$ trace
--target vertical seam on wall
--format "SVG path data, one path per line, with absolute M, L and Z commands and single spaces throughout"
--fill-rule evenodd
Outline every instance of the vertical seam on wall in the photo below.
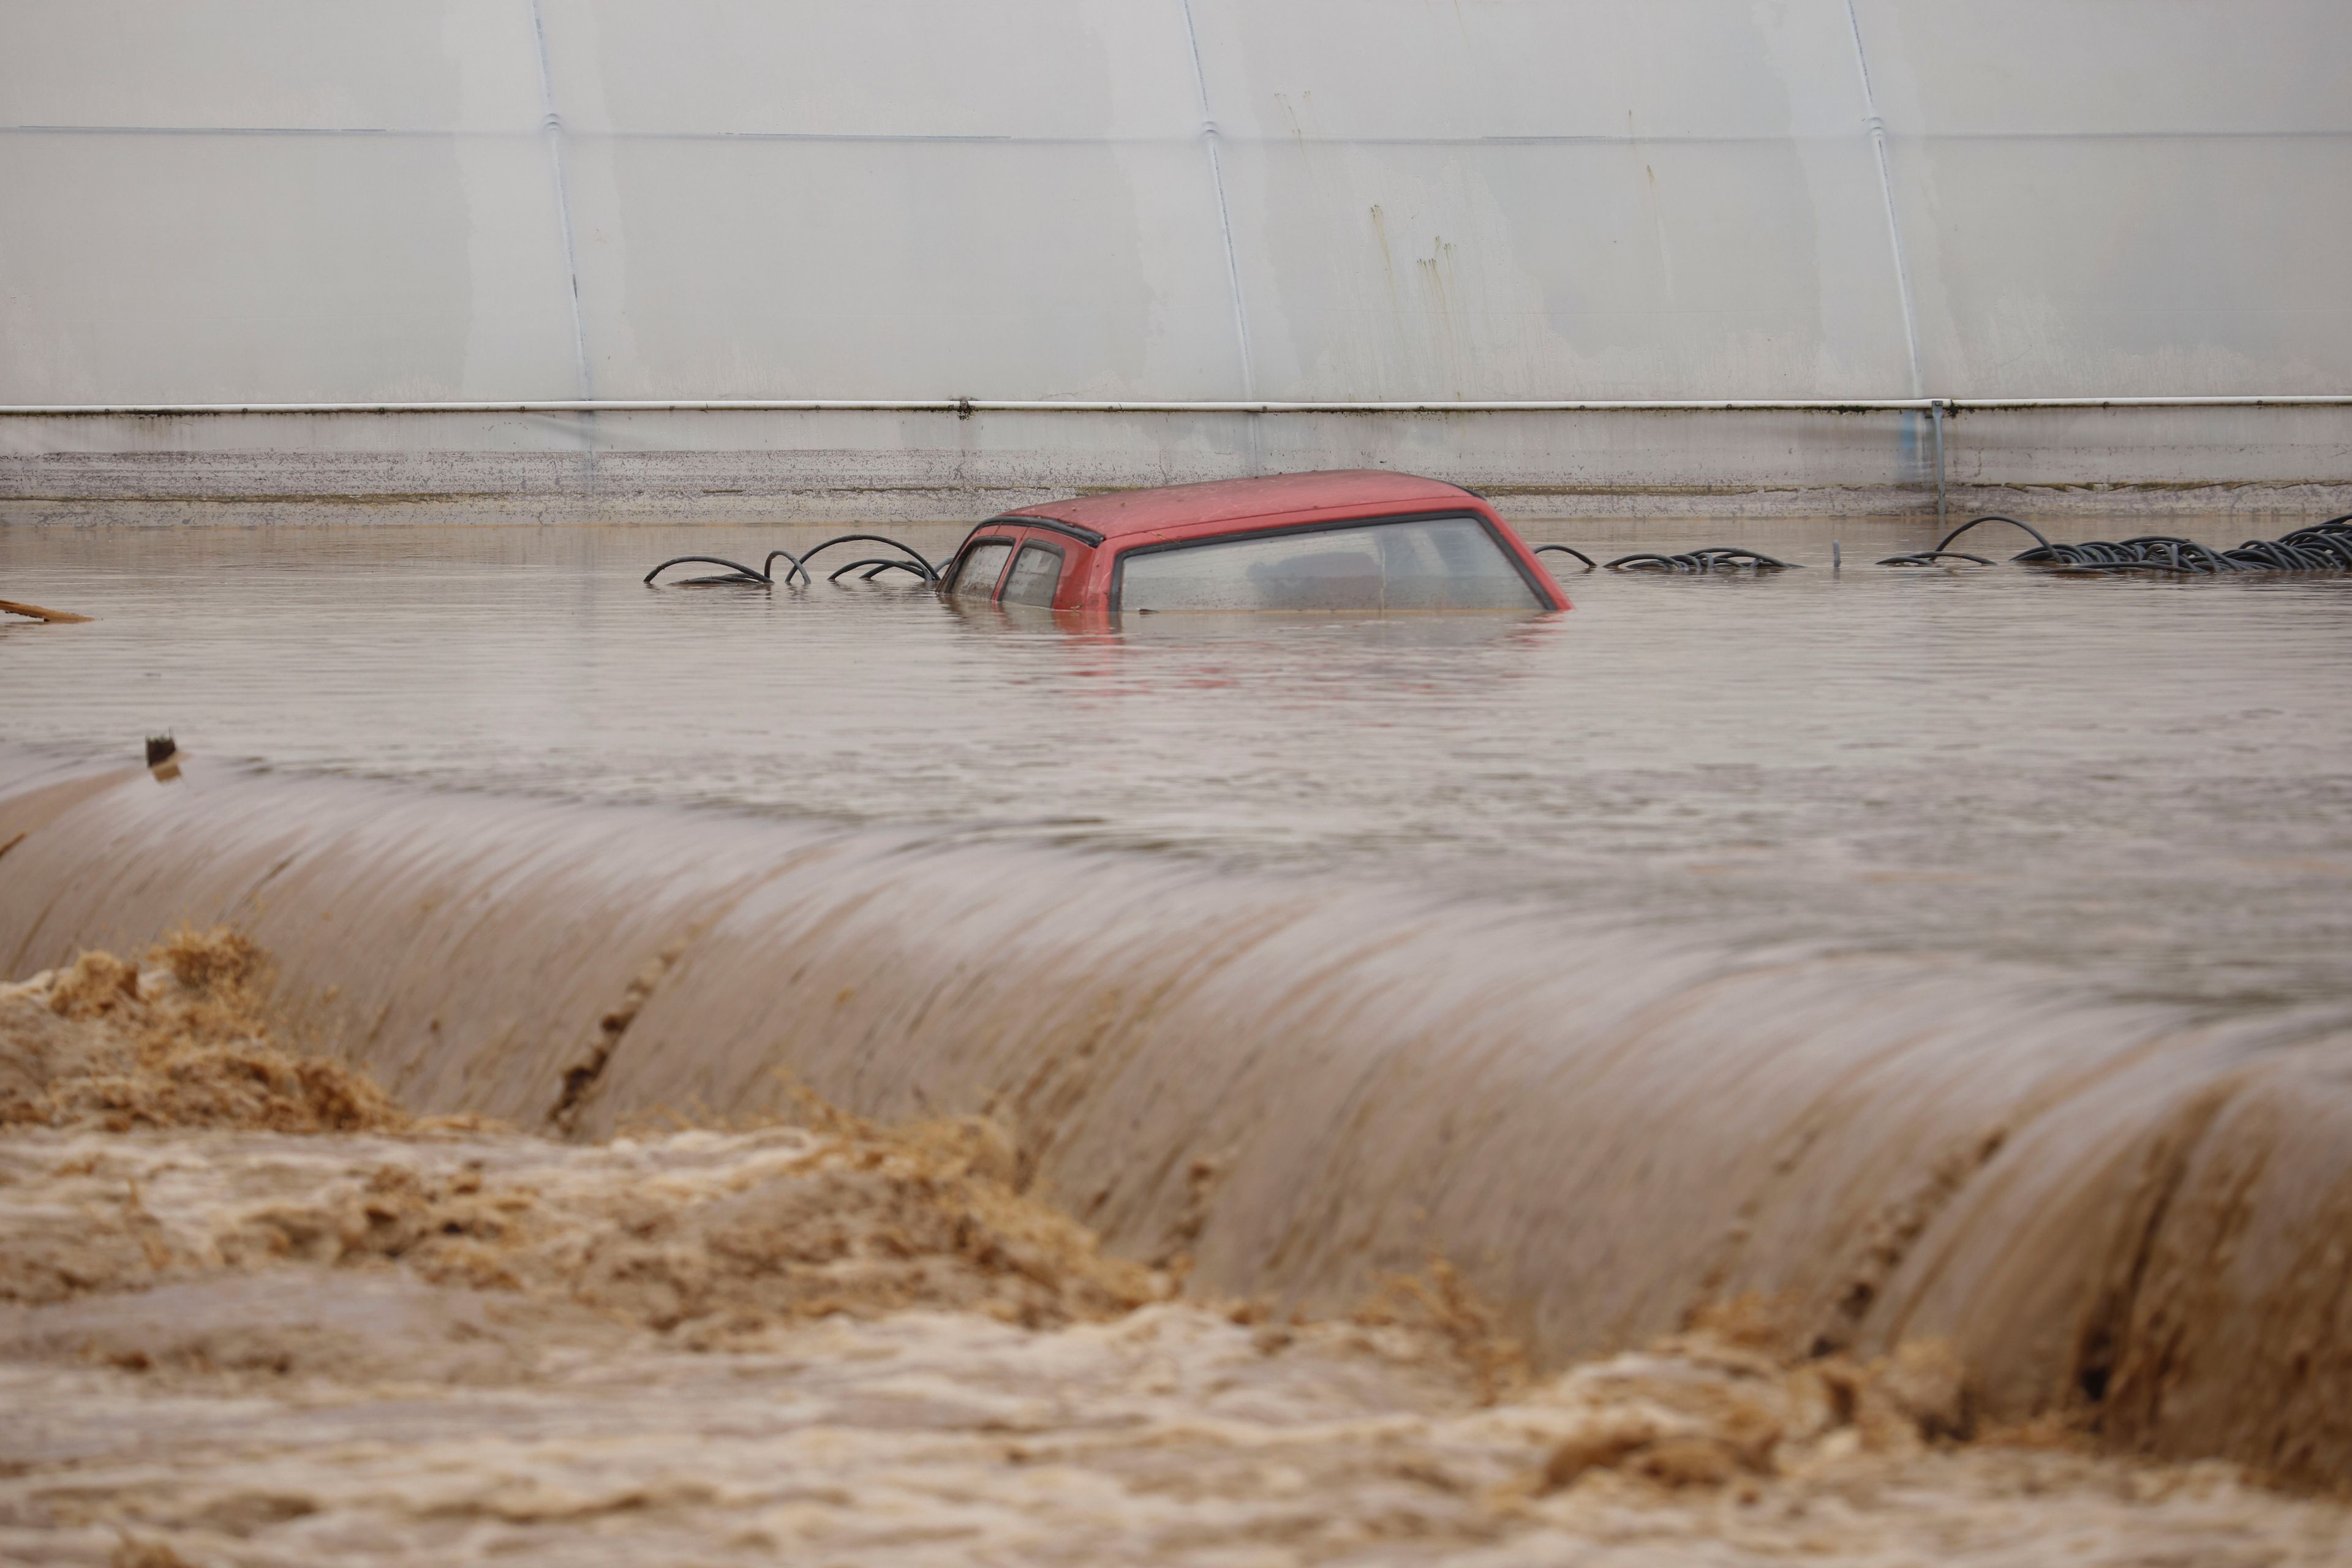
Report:
M 593 379 L 586 343 L 575 236 L 570 208 L 562 147 L 563 129 L 554 100 L 550 60 L 541 0 L 530 0 L 542 105 L 542 127 L 550 148 L 562 249 L 569 289 L 579 395 L 583 401 L 593 398 Z
M 1864 124 L 1870 132 L 1877 162 L 1907 354 L 1911 396 L 1925 396 L 1912 294 L 1892 183 L 1890 157 L 1885 124 L 1876 109 L 1856 6 L 1856 0 L 1845 0 L 1865 110 Z
M 1936 513 L 1939 529 L 1947 520 L 1946 466 L 1944 431 L 1946 405 L 1943 400 L 1937 399 L 1930 402 L 1930 413 L 1934 433 Z
M 1255 401 L 1254 374 L 1246 312 L 1220 156 L 1217 128 L 1213 117 L 1203 63 L 1190 0 L 1180 0 L 1187 34 L 1202 120 L 1202 132 L 1218 212 L 1241 363 L 1242 400 Z

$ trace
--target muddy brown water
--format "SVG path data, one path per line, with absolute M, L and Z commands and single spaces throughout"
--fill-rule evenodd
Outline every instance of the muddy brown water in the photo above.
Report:
M 1825 1346 L 1951 1338 L 2005 1415 L 2094 1405 L 2111 1442 L 2167 1455 L 2226 1454 L 2305 1480 L 2352 1477 L 2352 1152 L 2344 945 L 2352 917 L 2351 583 L 2093 581 L 1869 568 L 1919 532 L 1848 523 L 1644 531 L 1643 543 L 1748 542 L 1815 565 L 1765 582 L 1570 576 L 1565 616 L 1376 621 L 1192 618 L 1094 630 L 950 609 L 908 588 L 645 590 L 635 577 L 667 553 L 764 552 L 760 530 L 422 528 L 0 531 L 0 583 L 96 621 L 0 631 L 0 961 L 12 975 L 187 921 L 233 920 L 276 952 L 309 1018 L 418 1110 L 477 1110 L 581 1138 L 658 1105 L 741 1114 L 782 1103 L 781 1070 L 864 1112 L 987 1110 L 1012 1123 L 1053 1193 L 1129 1256 L 1193 1255 L 1204 1287 L 1327 1307 L 1437 1252 L 1512 1310 L 1553 1362 L 1669 1331 L 1699 1302 L 1748 1289 L 1792 1294 Z M 175 783 L 111 761 L 168 728 L 190 754 Z

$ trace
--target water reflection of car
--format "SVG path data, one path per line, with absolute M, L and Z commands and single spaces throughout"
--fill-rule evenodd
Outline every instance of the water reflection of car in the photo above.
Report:
M 1268 611 L 1298 613 L 1535 612 L 1567 609 L 1569 603 L 1527 544 L 1478 495 L 1442 481 L 1380 470 L 1350 470 L 1183 485 L 1041 504 L 994 517 L 972 530 L 941 574 L 943 593 L 963 601 L 1137 614 L 1190 611 Z

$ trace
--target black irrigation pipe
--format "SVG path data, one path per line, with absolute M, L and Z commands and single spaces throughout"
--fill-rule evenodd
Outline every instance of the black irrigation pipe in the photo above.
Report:
M 2047 547 L 2051 542 L 2032 526 L 2011 518 L 1990 514 L 1973 519 L 1950 531 L 1931 550 L 1895 555 L 1880 560 L 1876 564 L 1895 567 L 1932 566 L 1940 559 L 1950 557 L 1989 566 L 1994 563 L 1988 558 L 1949 550 L 1951 543 L 1971 529 L 1987 522 L 2007 523 L 2030 534 L 2042 545 Z
M 1947 551 L 1939 549 L 1885 558 L 1878 562 L 1878 565 L 1901 567 L 1931 565 L 1939 559 L 1958 559 L 1986 566 L 1995 564 L 1990 558 L 1961 552 Z
M 765 571 L 723 558 L 705 555 L 686 555 L 665 561 L 647 573 L 642 581 L 650 586 L 656 576 L 671 566 L 687 563 L 708 563 L 730 568 L 736 575 L 730 577 L 710 577 L 688 580 L 689 584 L 703 584 L 738 582 L 768 586 L 772 581 Z
M 1730 571 L 1751 565 L 1757 572 L 1788 570 L 1799 566 L 1743 547 L 1719 546 L 1703 547 L 1681 553 L 1637 552 L 1600 563 L 1575 547 L 1559 543 L 1546 543 L 1531 547 L 1534 554 L 1556 552 L 1574 556 L 1589 570 L 1603 569 L 1614 572 L 1635 571 L 1685 574 Z
M 1604 563 L 1604 569 L 1616 572 L 1635 571 L 1680 574 L 1706 574 L 1751 567 L 1758 572 L 1802 569 L 1799 566 L 1743 547 L 1713 546 L 1678 553 L 1636 552 Z
M 1926 567 L 1948 560 L 1991 567 L 1991 558 L 1950 549 L 1958 537 L 1985 523 L 2007 524 L 2029 534 L 2037 543 L 2011 561 L 2069 574 L 2092 575 L 2142 572 L 2206 574 L 2255 571 L 2352 571 L 2352 513 L 2346 513 L 2273 540 L 2250 540 L 2232 549 L 2220 551 L 2180 536 L 2146 535 L 2117 542 L 2055 542 L 2027 522 L 1998 513 L 1974 518 L 1950 531 L 1932 549 L 1885 557 L 1876 563 L 1890 567 Z M 663 562 L 645 575 L 646 585 L 670 566 L 699 563 L 726 568 L 731 575 L 688 579 L 683 585 L 742 584 L 772 587 L 774 561 L 790 563 L 783 583 L 814 581 L 805 563 L 826 549 L 849 542 L 885 544 L 911 559 L 868 557 L 850 562 L 828 574 L 829 584 L 863 568 L 862 581 L 871 582 L 886 571 L 900 571 L 936 585 L 941 574 L 919 551 L 888 536 L 854 532 L 823 541 L 800 556 L 781 549 L 770 552 L 760 568 L 711 555 L 684 555 Z M 1682 552 L 1639 552 L 1600 563 L 1570 544 L 1548 543 L 1533 546 L 1535 555 L 1554 552 L 1572 556 L 1591 570 L 1700 575 L 1750 568 L 1759 574 L 1802 567 L 1742 546 L 1706 546 Z
M 794 565 L 805 581 L 808 577 L 804 563 L 824 550 L 839 544 L 860 542 L 879 543 L 902 552 L 919 565 L 921 577 L 927 582 L 937 583 L 940 579 L 940 574 L 930 562 L 918 551 L 899 541 L 876 534 L 853 533 L 835 537 L 823 542 L 804 552 Z
M 1597 564 L 1591 558 L 1574 547 L 1564 544 L 1549 543 L 1534 546 L 1532 552 L 1538 556 L 1546 552 L 1555 552 L 1569 554 L 1582 562 L 1587 571 L 1597 570 Z
M 2018 520 L 1999 514 L 1987 514 L 1971 520 L 1948 533 L 1935 548 L 1939 552 L 1948 549 L 1954 541 L 1975 527 L 1987 522 L 2006 523 L 2026 532 L 2036 540 L 2037 543 L 2047 549 L 2052 542 L 2036 529 Z
M 1963 532 L 1986 522 L 2006 523 L 2025 531 L 2036 541 L 2036 546 L 2011 558 L 2013 562 L 2078 574 L 2108 574 L 2130 572 L 2156 572 L 2210 575 L 2247 571 L 2339 571 L 2352 568 L 2352 512 L 2294 531 L 2278 540 L 2249 540 L 2233 549 L 2219 550 L 2179 536 L 2148 535 L 2115 542 L 2055 542 L 2030 525 L 2006 516 L 1990 515 L 1974 519 L 1947 535 L 1934 550 L 1892 556 L 1878 563 L 1889 566 L 1925 566 L 1945 558 L 1963 559 L 1989 566 L 1992 562 L 1948 548 Z
M 773 587 L 777 580 L 772 576 L 773 563 L 781 557 L 790 563 L 783 583 L 789 586 L 796 576 L 803 583 L 814 583 L 804 563 L 834 545 L 857 542 L 877 542 L 905 552 L 911 560 L 867 558 L 831 574 L 829 583 L 858 566 L 871 567 L 865 579 L 870 581 L 883 570 L 898 569 L 934 584 L 940 580 L 939 571 L 926 557 L 905 542 L 884 536 L 860 533 L 838 536 L 822 542 L 800 556 L 782 549 L 771 551 L 758 569 L 726 558 L 706 555 L 686 555 L 665 561 L 647 573 L 642 582 L 650 586 L 659 574 L 672 566 L 687 563 L 707 563 L 729 568 L 733 575 L 685 580 L 684 585 L 741 584 Z
M 863 567 L 872 568 L 860 580 L 871 581 L 883 571 L 893 569 L 904 571 L 925 580 L 922 569 L 908 562 L 895 559 L 869 558 L 851 562 L 828 574 L 828 583 L 837 582 L 842 575 Z

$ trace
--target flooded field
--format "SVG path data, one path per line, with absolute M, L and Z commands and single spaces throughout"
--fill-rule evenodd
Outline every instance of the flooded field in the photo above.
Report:
M 2277 1494 L 2352 1483 L 2352 580 L 2180 582 L 1874 569 L 1926 530 L 1851 522 L 1642 531 L 1638 547 L 1738 542 L 1808 565 L 1775 577 L 1685 581 L 1567 573 L 1567 615 L 1368 620 L 1169 616 L 1109 626 L 950 607 L 916 587 L 644 588 L 664 556 L 799 548 L 829 530 L 478 527 L 0 530 L 0 594 L 97 617 L 0 633 L 0 982 L 225 921 L 275 962 L 226 1013 L 166 955 L 0 994 L 16 1130 L 0 1138 L 0 1375 L 28 1411 L 0 1457 L 0 1550 L 29 1561 L 880 1561 L 2042 1562 L 2331 1562 L 2347 1547 L 2342 1509 Z M 168 783 L 139 765 L 139 740 L 169 731 L 186 754 Z M 1589 523 L 1528 537 L 1634 549 Z

